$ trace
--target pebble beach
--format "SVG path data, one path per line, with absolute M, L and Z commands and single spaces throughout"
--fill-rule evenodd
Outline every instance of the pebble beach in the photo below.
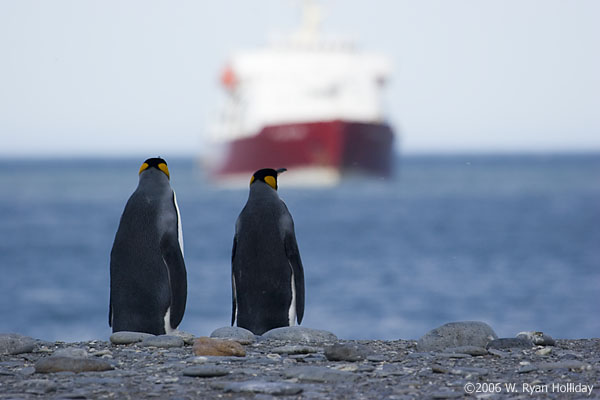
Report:
M 208 337 L 196 337 L 190 334 L 156 336 L 132 332 L 117 332 L 108 339 L 73 343 L 43 341 L 16 334 L 0 334 L 0 399 L 128 399 L 149 398 L 168 399 L 229 398 L 268 399 L 272 398 L 319 399 L 390 399 L 515 398 L 600 399 L 600 339 L 556 340 L 540 332 L 524 332 L 513 338 L 497 338 L 491 328 L 480 322 L 456 322 L 434 329 L 418 340 L 342 340 L 330 332 L 302 327 L 277 328 L 258 337 L 241 328 L 227 327 L 214 330 Z

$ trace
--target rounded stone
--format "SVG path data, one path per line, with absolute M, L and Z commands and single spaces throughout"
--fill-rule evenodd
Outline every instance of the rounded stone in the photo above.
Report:
M 555 340 L 550 336 L 542 332 L 536 331 L 528 331 L 524 332 L 520 332 L 516 337 L 530 340 L 534 345 L 551 346 L 555 346 Z
M 35 371 L 38 373 L 45 373 L 62 372 L 66 371 L 73 372 L 100 371 L 105 371 L 114 369 L 111 364 L 103 360 L 92 358 L 77 358 L 58 356 L 52 356 L 38 360 L 35 365 Z
M 182 338 L 185 344 L 188 345 L 193 345 L 193 344 L 195 337 L 193 334 L 184 331 L 176 330 L 171 332 L 167 335 L 174 336 L 176 336 Z
M 146 338 L 156 336 L 151 334 L 141 332 L 121 331 L 120 332 L 116 332 L 111 335 L 110 338 L 111 343 L 116 344 L 122 344 L 126 345 L 140 342 Z
M 278 340 L 311 344 L 317 344 L 337 342 L 338 338 L 332 333 L 327 331 L 295 326 L 287 327 L 276 328 L 266 332 L 262 336 L 267 339 Z
M 454 353 L 467 354 L 473 356 L 483 356 L 488 354 L 488 352 L 485 348 L 476 346 L 461 346 L 457 347 L 446 348 L 444 352 L 450 353 Z
M 436 357 L 440 358 L 457 359 L 469 358 L 473 357 L 469 354 L 463 353 L 458 353 L 454 352 L 450 353 L 442 352 L 438 352 L 437 354 L 436 352 Z
M 307 346 L 303 345 L 287 345 L 285 346 L 274 347 L 271 351 L 277 354 L 285 354 L 294 355 L 303 354 L 301 355 L 316 353 L 320 350 L 318 347 Z
M 238 382 L 231 382 L 223 385 L 223 390 L 227 393 L 231 392 L 234 393 L 252 393 L 265 394 L 273 396 L 284 396 L 295 395 L 301 393 L 303 389 L 301 386 L 285 382 L 270 382 L 258 380 L 250 380 L 252 381 Z
M 329 346 L 324 349 L 324 353 L 326 357 L 329 361 L 347 361 L 352 362 L 359 361 L 363 360 L 367 358 L 369 354 L 369 349 L 365 346 L 358 344 L 338 344 L 340 343 Z
M 432 399 L 448 399 L 464 397 L 464 392 L 457 391 L 443 390 L 441 391 L 436 391 L 430 394 L 430 395 Z
M 163 335 L 158 336 L 153 336 L 147 337 L 139 344 L 143 346 L 164 348 L 183 347 L 185 343 L 183 339 L 179 336 Z
M 500 338 L 489 342 L 486 348 L 489 349 L 503 350 L 504 349 L 529 349 L 535 346 L 532 341 L 528 339 L 524 338 Z
M 35 340 L 32 338 L 18 334 L 10 333 L 8 334 L 0 334 L 0 355 L 14 355 L 24 353 L 29 353 L 33 351 L 35 347 Z
M 193 377 L 213 377 L 224 376 L 230 373 L 227 369 L 221 368 L 214 365 L 202 365 L 200 366 L 195 366 L 189 367 L 183 370 L 183 375 Z
M 383 362 L 388 361 L 389 357 L 385 355 L 381 354 L 371 354 L 367 356 L 367 361 L 376 362 Z
M 286 378 L 294 378 L 301 381 L 325 383 L 326 382 L 337 382 L 355 379 L 356 375 L 349 372 L 332 369 L 327 367 L 311 366 L 300 366 L 286 369 L 285 374 Z
M 417 344 L 418 351 L 437 351 L 444 350 L 450 347 L 469 346 L 483 347 L 485 348 L 490 341 L 497 339 L 497 335 L 489 325 L 483 322 L 475 321 L 464 321 L 462 322 L 451 322 L 434 329 L 430 331 L 420 338 Z
M 193 349 L 195 356 L 226 356 L 245 357 L 246 353 L 245 350 L 240 343 L 231 340 L 227 340 L 205 337 L 195 338 Z
M 211 333 L 210 337 L 213 338 L 232 340 L 245 345 L 255 343 L 256 339 L 255 335 L 250 331 L 246 329 L 238 327 L 234 327 L 226 326 L 227 327 L 222 327 L 215 330 Z
M 25 367 L 20 370 L 19 373 L 24 376 L 29 376 L 34 374 L 35 372 L 35 367 Z

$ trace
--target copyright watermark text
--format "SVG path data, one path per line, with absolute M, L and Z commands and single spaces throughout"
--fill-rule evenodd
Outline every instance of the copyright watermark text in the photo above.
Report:
M 464 391 L 468 394 L 491 393 L 525 393 L 531 395 L 545 393 L 565 393 L 581 394 L 590 396 L 594 388 L 594 385 L 570 382 L 566 383 L 535 384 L 531 383 L 517 383 L 469 382 L 464 385 Z

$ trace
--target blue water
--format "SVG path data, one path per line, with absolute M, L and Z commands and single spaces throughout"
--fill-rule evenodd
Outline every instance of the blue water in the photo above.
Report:
M 560 156 L 488 156 L 404 157 L 398 161 L 395 180 L 350 180 L 335 188 L 305 189 L 286 187 L 285 174 L 280 177 L 280 192 L 294 217 L 306 278 L 305 326 L 329 330 L 343 338 L 412 339 L 443 323 L 461 320 L 481 320 L 490 324 L 500 336 L 513 336 L 521 330 L 540 330 L 559 338 L 599 337 L 600 327 L 600 155 Z M 99 160 L 0 160 L 0 332 L 16 332 L 43 339 L 74 341 L 108 337 L 109 254 L 123 207 L 137 184 L 137 172 L 142 159 L 107 159 Z M 235 220 L 247 197 L 247 190 L 215 189 L 192 160 L 167 159 L 182 215 L 189 289 L 187 310 L 180 329 L 205 336 L 215 328 L 229 324 L 231 308 L 230 255 Z

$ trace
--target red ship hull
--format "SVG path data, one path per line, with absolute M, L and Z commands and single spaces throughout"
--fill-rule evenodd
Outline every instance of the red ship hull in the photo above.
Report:
M 256 136 L 237 139 L 229 143 L 223 161 L 217 171 L 218 176 L 250 175 L 260 168 L 276 168 L 285 167 L 290 171 L 306 169 L 313 170 L 321 169 L 337 171 L 341 175 L 352 173 L 366 174 L 381 177 L 389 177 L 392 171 L 393 153 L 393 132 L 387 124 L 349 122 L 337 120 L 328 122 L 298 123 L 264 127 Z

